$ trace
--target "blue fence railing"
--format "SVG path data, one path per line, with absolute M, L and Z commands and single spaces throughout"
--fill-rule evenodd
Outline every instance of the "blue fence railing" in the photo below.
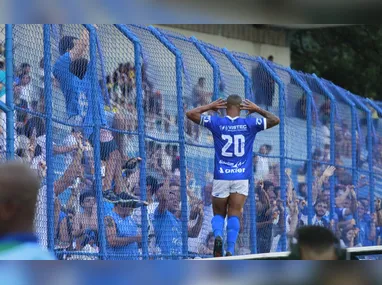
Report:
M 252 100 L 261 107 L 279 116 L 280 125 L 257 136 L 253 152 L 254 168 L 248 200 L 243 210 L 243 219 L 236 250 L 238 254 L 288 251 L 290 239 L 297 227 L 307 224 L 318 224 L 332 229 L 345 246 L 362 246 L 381 245 L 382 223 L 375 214 L 381 208 L 382 190 L 382 114 L 381 103 L 359 97 L 315 75 L 305 74 L 260 58 L 229 51 L 198 40 L 150 26 L 124 25 L 6 25 L 6 99 L 0 108 L 6 115 L 6 157 L 27 160 L 42 177 L 47 209 L 44 217 L 36 217 L 36 229 L 43 245 L 59 253 L 60 258 L 71 259 L 97 258 L 104 259 L 133 259 L 186 258 L 211 255 L 211 225 L 212 209 L 210 195 L 213 177 L 213 140 L 209 132 L 185 119 L 185 112 L 194 107 L 235 93 Z M 148 202 L 150 206 L 126 210 L 103 199 L 109 189 L 117 193 L 128 191 Z M 68 115 L 70 105 L 92 117 L 84 123 Z M 90 138 L 80 135 L 85 127 L 92 129 Z M 337 167 L 333 174 L 327 169 L 329 165 Z M 259 187 L 259 180 L 264 180 L 264 190 Z

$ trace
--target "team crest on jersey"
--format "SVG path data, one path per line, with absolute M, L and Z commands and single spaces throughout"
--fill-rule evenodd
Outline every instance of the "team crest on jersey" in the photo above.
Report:
M 206 123 L 210 122 L 211 116 L 204 116 L 203 118 L 203 122 Z
M 260 119 L 256 119 L 256 123 L 257 125 L 261 125 L 262 124 L 262 120 Z

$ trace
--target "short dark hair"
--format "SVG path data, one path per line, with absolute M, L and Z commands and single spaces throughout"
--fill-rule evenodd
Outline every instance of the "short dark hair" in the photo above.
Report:
M 315 208 L 319 203 L 325 203 L 327 205 L 329 204 L 325 201 L 321 199 L 317 199 L 316 203 L 314 205 Z
M 264 186 L 264 190 L 266 191 L 271 187 L 275 185 L 270 181 L 266 180 L 263 182 Z
M 180 183 L 179 178 L 175 177 L 171 179 L 169 185 L 170 187 L 175 186 L 180 187 Z
M 66 36 L 62 37 L 59 43 L 59 51 L 60 55 L 62 55 L 66 53 L 66 52 L 72 50 L 74 46 L 74 40 L 78 39 L 78 38 L 71 36 Z
M 231 95 L 229 95 L 227 99 L 227 106 L 238 106 L 242 103 L 242 99 L 239 95 L 233 94 Z
M 306 247 L 313 251 L 317 253 L 321 253 L 325 251 L 339 243 L 338 239 L 335 236 L 330 230 L 324 227 L 318 226 L 305 226 L 298 229 L 296 237 L 297 237 L 299 247 Z
M 152 176 L 147 176 L 146 179 L 146 185 L 150 185 L 151 187 L 151 193 L 152 195 L 156 193 L 159 188 L 158 180 Z
M 203 77 L 201 77 L 198 79 L 198 83 L 202 83 L 200 82 L 207 80 Z
M 96 196 L 94 192 L 92 191 L 88 191 L 83 193 L 80 195 L 80 205 L 82 205 L 85 199 L 89 197 L 93 197 L 96 198 Z
M 70 72 L 82 80 L 85 75 L 87 70 L 88 63 L 88 60 L 85 58 L 80 58 L 71 62 L 70 67 Z
M 25 62 L 20 64 L 20 69 L 24 69 L 30 67 L 32 66 L 28 63 Z

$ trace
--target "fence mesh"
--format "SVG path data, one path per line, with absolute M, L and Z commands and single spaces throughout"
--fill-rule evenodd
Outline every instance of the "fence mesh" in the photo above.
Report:
M 5 97 L 6 99 L 5 92 L 6 75 L 5 68 L 5 26 L 4 24 L 0 24 L 0 99 L 4 104 L 5 102 Z M 6 148 L 6 115 L 4 111 L 0 110 L 0 161 L 4 161 L 6 157 L 6 152 L 5 154 Z
M 186 111 L 198 105 L 210 103 L 214 95 L 225 98 L 233 93 L 245 97 L 245 79 L 223 50 L 207 43 L 199 42 L 217 64 L 219 74 L 218 93 L 214 94 L 213 68 L 197 47 L 194 41 L 176 33 L 134 25 L 126 25 L 127 30 L 137 37 L 141 50 L 142 94 L 137 94 L 137 85 L 134 44 L 114 25 L 99 25 L 96 30 L 96 58 L 90 58 L 86 27 L 79 25 L 49 25 L 52 75 L 45 73 L 43 25 L 13 25 L 13 53 L 10 57 L 14 65 L 15 141 L 15 157 L 31 164 L 43 179 L 39 195 L 35 227 L 43 247 L 48 245 L 47 226 L 49 221 L 54 224 L 54 247 L 59 257 L 66 259 L 98 259 L 104 247 L 109 259 L 143 259 L 145 249 L 141 241 L 143 232 L 148 234 L 147 246 L 149 258 L 181 258 L 212 255 L 213 242 L 210 220 L 213 216 L 210 197 L 213 175 L 213 140 L 209 132 L 185 119 L 183 127 L 179 125 L 179 114 L 183 117 Z M 253 152 L 257 217 L 251 217 L 249 199 L 243 209 L 244 224 L 237 243 L 236 254 L 275 252 L 288 249 L 282 238 L 290 237 L 298 226 L 310 223 L 325 226 L 333 230 L 345 246 L 366 246 L 380 244 L 382 217 L 374 216 L 372 202 L 380 210 L 381 186 L 381 103 L 372 104 L 325 80 L 239 53 L 233 53 L 234 59 L 247 73 L 252 85 L 250 98 L 264 109 L 280 116 L 280 98 L 285 98 L 284 135 L 285 160 L 281 159 L 279 126 L 257 135 Z M 101 157 L 102 194 L 112 200 L 112 194 L 125 192 L 140 196 L 139 135 L 144 136 L 146 184 L 148 228 L 143 228 L 142 210 L 108 202 L 95 193 L 95 159 Z M 46 143 L 53 143 L 54 213 L 47 213 L 46 186 Z M 46 142 L 46 123 L 45 96 L 53 96 L 53 142 Z M 5 73 L 1 63 L 4 58 L 4 26 L 0 26 L 0 98 L 5 104 L 4 87 Z M 180 181 L 183 170 L 179 161 L 185 154 L 187 191 L 187 212 L 182 206 Z M 372 136 L 373 155 L 372 159 L 376 201 L 372 201 L 370 181 L 368 136 Z M 100 142 L 94 140 L 94 118 L 93 103 L 100 101 L 99 113 L 101 117 Z M 6 140 L 5 113 L 1 110 L 0 148 L 1 160 L 5 159 Z M 138 133 L 137 98 L 143 98 L 144 120 L 144 133 Z M 98 83 L 93 91 L 91 81 L 92 61 L 96 59 L 95 74 Z M 166 44 L 168 40 L 181 55 L 181 66 L 177 65 L 176 57 Z M 47 94 L 43 79 L 47 76 L 52 80 L 52 95 Z M 256 221 L 256 248 L 253 247 L 251 227 Z M 371 132 L 368 131 L 366 107 L 372 114 Z M 185 153 L 181 153 L 180 132 L 185 134 Z M 308 154 L 312 155 L 312 174 L 307 172 Z M 312 179 L 312 196 L 307 198 L 307 182 Z M 308 128 L 311 132 L 312 150 L 307 150 Z M 312 94 L 312 110 L 307 111 L 307 98 Z M 204 212 L 201 230 L 194 232 L 201 216 Z M 325 170 L 333 161 L 336 167 L 335 173 Z M 180 75 L 182 92 L 177 89 L 177 75 Z M 352 148 L 353 128 L 356 134 L 356 147 Z M 281 189 L 282 176 L 287 179 L 286 189 Z M 355 120 L 353 123 L 351 102 L 355 103 Z M 178 109 L 177 96 L 181 96 L 183 107 Z M 307 124 L 307 113 L 311 113 L 311 125 Z M 257 183 L 261 180 L 265 182 L 262 190 Z M 335 157 L 331 157 L 331 148 L 335 146 Z M 100 153 L 94 153 L 95 146 L 100 146 Z M 105 236 L 101 236 L 100 227 L 105 228 Z M 286 173 L 279 173 L 282 166 L 287 169 Z M 181 247 L 186 239 L 189 248 Z M 357 183 L 354 191 L 348 186 Z M 310 198 L 313 205 L 306 205 Z
M 186 156 L 187 178 L 187 186 L 190 211 L 194 211 L 199 204 L 203 205 L 204 216 L 201 229 L 199 233 L 193 233 L 191 230 L 188 240 L 188 250 L 190 254 L 197 256 L 212 255 L 211 245 L 212 227 L 210 221 L 213 216 L 211 196 L 213 172 L 213 146 L 211 133 L 206 129 L 193 123 L 189 120 L 186 120 L 184 128 L 186 136 Z M 190 40 L 178 34 L 161 30 L 171 43 L 181 52 L 183 61 L 184 82 L 183 97 L 184 110 L 187 111 L 199 105 L 203 105 L 211 102 L 213 89 L 213 71 L 211 66 Z M 198 222 L 198 217 L 190 217 L 189 224 L 194 227 Z
M 262 197 L 263 193 L 262 191 L 266 191 L 269 198 L 269 203 L 265 203 L 266 210 L 260 211 L 260 204 L 258 207 L 256 219 L 258 223 L 263 223 L 267 221 L 275 221 L 275 225 L 270 225 L 257 228 L 257 253 L 263 253 L 281 251 L 281 244 L 280 239 L 285 230 L 284 223 L 284 213 L 280 210 L 283 206 L 280 188 L 280 141 L 279 128 L 278 126 L 257 135 L 254 146 L 254 164 L 255 192 L 257 196 Z M 272 77 L 267 69 L 257 60 L 236 52 L 235 56 L 251 77 L 252 81 L 252 100 L 258 104 L 261 108 L 268 109 L 275 114 L 279 115 L 279 97 L 274 94 L 280 94 L 279 86 Z M 250 228 L 250 224 L 254 222 L 250 215 L 249 208 L 249 201 L 247 201 L 245 208 L 246 225 L 244 229 L 243 238 L 244 248 L 249 249 L 250 237 L 249 232 Z M 259 181 L 264 181 L 264 189 L 261 189 L 258 184 Z M 278 207 L 273 206 L 275 201 Z M 267 97 L 267 101 L 263 100 Z

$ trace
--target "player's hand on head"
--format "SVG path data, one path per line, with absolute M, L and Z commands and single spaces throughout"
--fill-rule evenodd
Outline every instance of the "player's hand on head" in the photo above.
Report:
M 218 99 L 209 104 L 210 110 L 212 110 L 216 112 L 220 109 L 226 109 L 227 104 L 225 100 L 221 98 Z
M 244 99 L 241 104 L 240 107 L 241 110 L 245 110 L 248 111 L 249 114 L 256 112 L 260 109 L 256 104 L 247 99 Z

